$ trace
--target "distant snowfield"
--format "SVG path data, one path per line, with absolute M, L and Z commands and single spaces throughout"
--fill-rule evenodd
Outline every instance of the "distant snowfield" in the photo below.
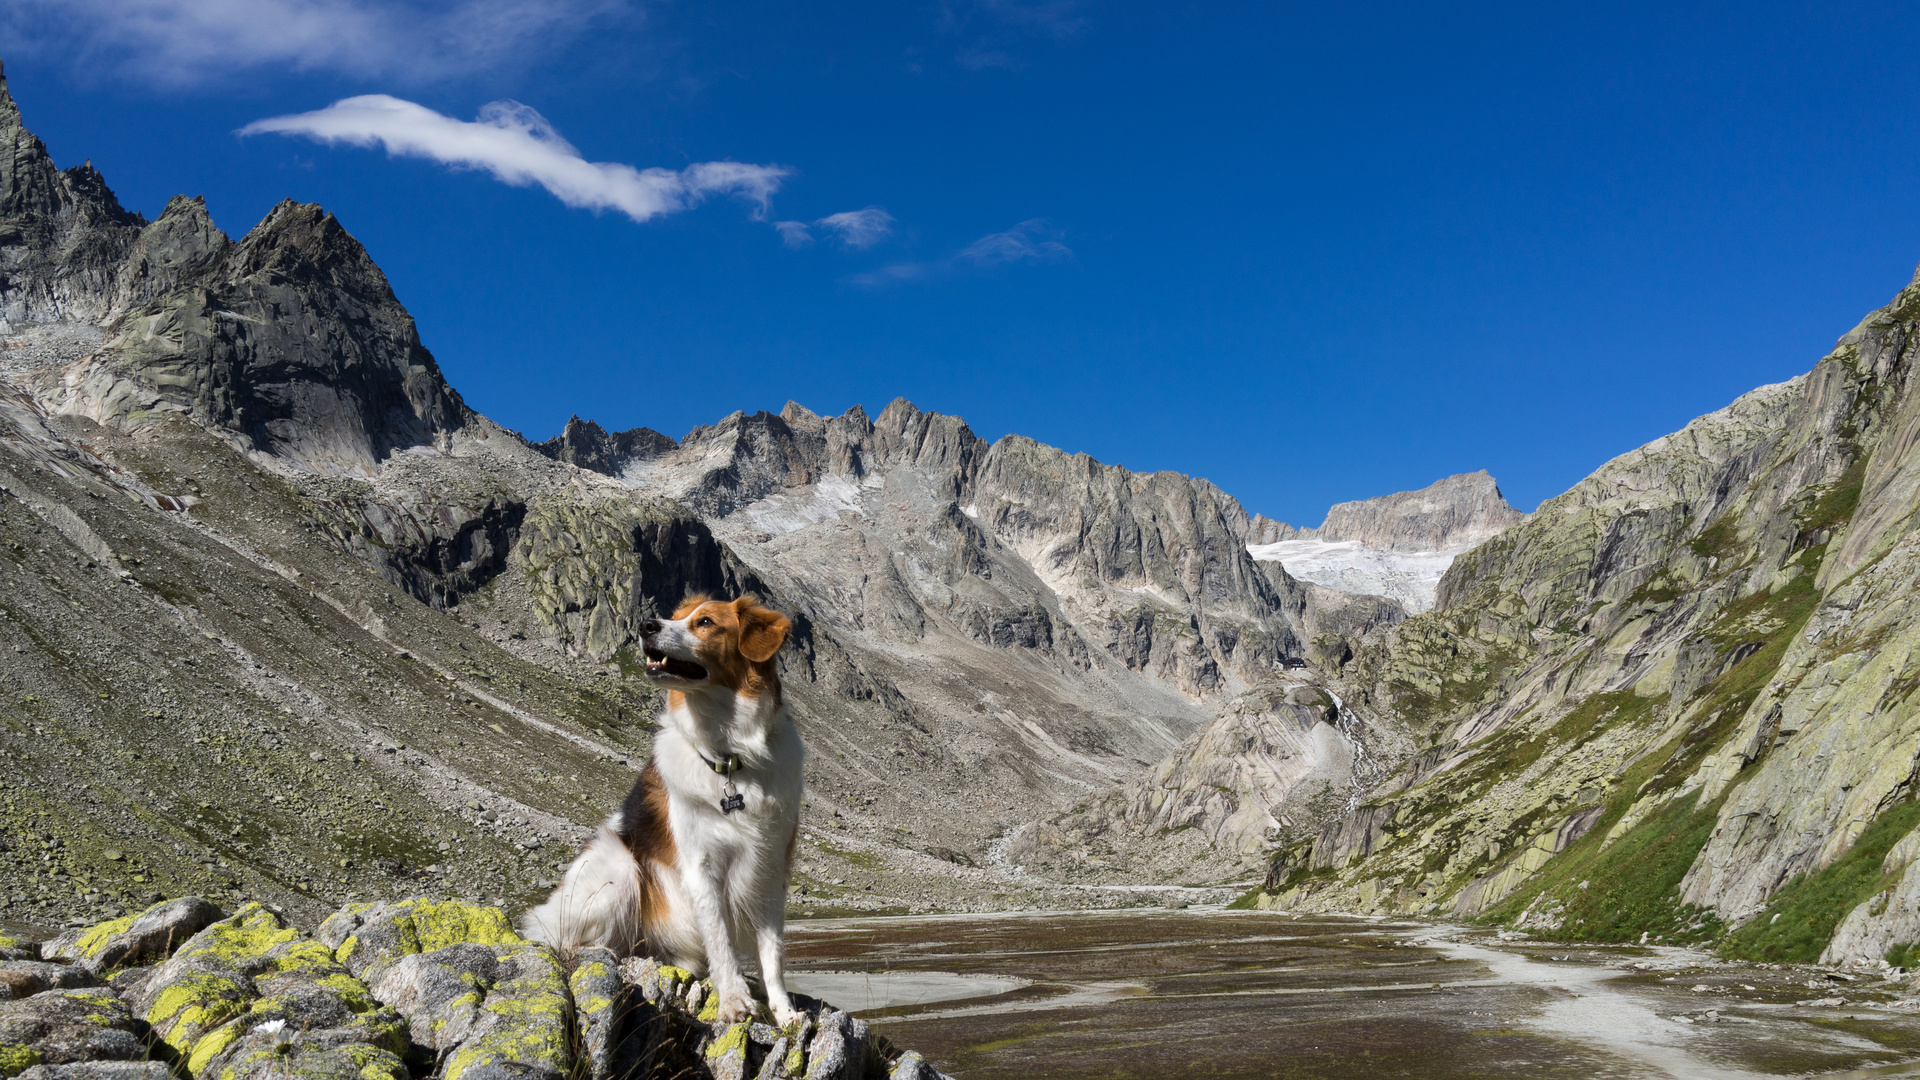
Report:
M 1292 577 L 1349 593 L 1385 596 L 1399 601 L 1411 614 L 1431 610 L 1435 602 L 1437 583 L 1465 547 L 1433 552 L 1399 552 L 1376 548 L 1358 541 L 1332 542 L 1312 540 L 1296 540 L 1248 546 L 1248 552 L 1257 561 L 1278 561 Z

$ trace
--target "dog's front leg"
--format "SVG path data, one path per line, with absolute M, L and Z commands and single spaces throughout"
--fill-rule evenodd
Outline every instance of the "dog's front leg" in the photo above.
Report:
M 784 985 L 784 931 L 785 889 L 781 888 L 773 892 L 756 928 L 756 940 L 760 970 L 770 1006 L 778 1024 L 783 1028 L 796 1023 L 806 1014 L 794 1007 Z
M 683 879 L 706 950 L 709 976 L 718 999 L 719 1020 L 730 1023 L 749 1018 L 753 1012 L 753 1001 L 741 972 L 729 933 L 724 888 L 727 871 L 712 858 L 699 858 Z

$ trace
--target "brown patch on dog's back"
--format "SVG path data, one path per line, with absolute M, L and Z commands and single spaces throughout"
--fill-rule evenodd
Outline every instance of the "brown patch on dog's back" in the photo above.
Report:
M 642 932 L 651 939 L 653 927 L 668 917 L 666 897 L 658 879 L 656 865 L 676 866 L 677 851 L 670 827 L 667 790 L 657 764 L 650 760 L 629 792 L 621 808 L 619 837 L 632 854 L 639 869 L 640 912 Z

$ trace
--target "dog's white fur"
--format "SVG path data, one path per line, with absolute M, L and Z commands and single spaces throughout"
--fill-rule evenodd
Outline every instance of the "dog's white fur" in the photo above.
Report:
M 784 986 L 784 913 L 789 860 L 803 794 L 803 744 L 766 662 L 752 693 L 743 692 L 714 667 L 714 636 L 703 638 L 697 623 L 715 602 L 707 601 L 676 619 L 650 623 L 643 642 L 649 654 L 710 666 L 707 679 L 690 679 L 649 664 L 649 676 L 673 689 L 654 748 L 653 764 L 663 788 L 674 857 L 662 861 L 629 847 L 630 824 L 618 812 L 607 820 L 548 901 L 528 912 L 523 923 L 527 936 L 561 947 L 604 945 L 624 954 L 639 952 L 711 976 L 722 1020 L 735 1021 L 751 1015 L 754 1007 L 736 952 L 752 946 L 775 1018 L 783 1025 L 800 1019 Z M 736 754 L 743 767 L 731 777 L 745 807 L 728 815 L 719 808 L 727 781 L 707 765 Z M 645 896 L 650 872 L 663 910 L 649 910 Z M 775 615 L 783 638 L 786 621 Z

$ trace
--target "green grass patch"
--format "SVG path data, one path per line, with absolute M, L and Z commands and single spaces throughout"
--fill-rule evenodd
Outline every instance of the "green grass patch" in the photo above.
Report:
M 1808 531 L 1832 527 L 1849 522 L 1857 507 L 1862 493 L 1867 456 L 1862 453 L 1802 516 L 1803 528 Z
M 1920 961 L 1920 943 L 1908 942 L 1894 945 L 1886 953 L 1884 958 L 1893 966 L 1903 968 L 1912 968 Z
M 1731 958 L 1773 962 L 1811 962 L 1818 959 L 1841 920 L 1855 908 L 1895 884 L 1899 877 L 1882 872 L 1882 864 L 1890 848 L 1920 823 L 1920 802 L 1906 801 L 1880 814 L 1841 857 L 1824 869 L 1797 876 L 1776 892 L 1764 912 L 1728 936 L 1720 951 Z
M 1258 908 L 1258 900 L 1265 892 L 1264 888 L 1257 887 L 1250 890 L 1225 906 L 1227 910 L 1254 910 Z
M 1739 551 L 1741 546 L 1736 523 L 1730 513 L 1724 516 L 1704 530 L 1688 544 L 1696 554 L 1704 559 L 1726 559 Z

